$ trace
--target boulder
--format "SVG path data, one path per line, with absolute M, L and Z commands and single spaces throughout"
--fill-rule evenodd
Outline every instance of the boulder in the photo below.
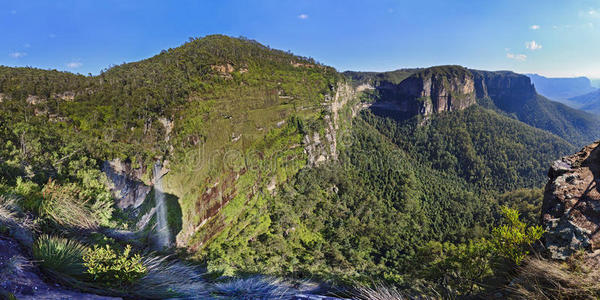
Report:
M 548 173 L 549 179 L 545 189 L 541 217 L 543 226 L 547 231 L 544 237 L 544 243 L 551 257 L 557 259 L 565 259 L 579 249 L 592 251 L 600 248 L 600 185 L 600 142 L 596 142 L 584 148 L 578 153 L 563 158 L 554 162 Z

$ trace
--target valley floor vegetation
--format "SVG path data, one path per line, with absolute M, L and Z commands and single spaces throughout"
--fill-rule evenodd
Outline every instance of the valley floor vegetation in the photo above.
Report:
M 533 176 L 519 186 L 531 187 L 513 191 L 511 173 L 494 179 L 498 189 L 484 189 L 481 182 L 489 176 L 466 173 L 460 166 L 481 163 L 476 169 L 485 172 L 491 160 L 481 155 L 496 155 L 491 151 L 476 152 L 478 139 L 462 140 L 451 136 L 429 137 L 405 144 L 413 148 L 404 148 L 393 139 L 395 129 L 377 130 L 377 126 L 397 126 L 384 119 L 365 113 L 353 123 L 352 142 L 340 152 L 339 161 L 316 168 L 305 168 L 267 198 L 269 229 L 243 248 L 225 243 L 208 248 L 203 264 L 188 264 L 179 259 L 149 252 L 147 235 L 134 240 L 121 240 L 111 232 L 128 229 L 127 220 L 113 205 L 106 178 L 92 158 L 76 153 L 68 158 L 69 165 L 48 165 L 61 175 L 40 180 L 36 177 L 6 176 L 1 186 L 2 232 L 14 237 L 27 246 L 45 274 L 57 282 L 84 291 L 107 295 L 147 298 L 161 298 L 188 295 L 226 295 L 225 289 L 237 293 L 251 285 L 258 285 L 271 292 L 286 295 L 295 291 L 293 284 L 256 277 L 247 281 L 223 281 L 218 274 L 223 266 L 236 269 L 236 274 L 266 274 L 294 280 L 309 278 L 336 286 L 340 296 L 358 295 L 360 291 L 372 293 L 396 291 L 405 297 L 427 294 L 437 297 L 481 294 L 500 289 L 531 260 L 525 259 L 542 232 L 537 224 L 542 192 L 538 187 L 543 178 Z M 438 151 L 448 151 L 437 161 L 425 151 L 427 144 L 439 140 Z M 485 110 L 476 109 L 463 114 L 486 114 Z M 454 119 L 451 123 L 458 127 L 470 125 Z M 530 141 L 522 138 L 521 143 L 535 143 L 540 135 Z M 482 125 L 481 132 L 494 132 Z M 433 121 L 429 126 L 435 126 L 444 119 Z M 453 160 L 455 165 L 438 165 Z M 356 286 L 373 286 L 353 291 Z M 462 112 L 446 118 L 460 118 Z M 503 149 L 501 145 L 491 145 L 496 150 Z M 472 127 L 468 132 L 477 133 Z M 418 129 L 426 131 L 432 127 Z

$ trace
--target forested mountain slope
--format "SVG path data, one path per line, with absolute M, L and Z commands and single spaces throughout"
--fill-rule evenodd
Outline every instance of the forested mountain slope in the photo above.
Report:
M 374 87 L 371 98 L 375 100 L 374 109 L 402 118 L 418 115 L 427 115 L 433 112 L 460 110 L 477 103 L 486 107 L 491 108 L 530 125 L 553 133 L 580 147 L 600 137 L 600 117 L 571 108 L 563 104 L 549 100 L 538 94 L 527 76 L 507 71 L 492 72 L 466 69 L 460 66 L 441 66 L 425 69 L 401 70 L 379 74 L 345 72 L 355 83 L 370 84 Z M 399 73 L 403 75 L 399 81 L 390 80 L 390 75 Z
M 545 182 L 545 171 L 557 153 L 568 153 L 575 148 L 561 138 L 483 108 L 472 107 L 462 111 L 450 114 L 433 116 L 429 124 L 421 126 L 418 118 L 399 123 L 366 111 L 354 120 L 347 147 L 341 151 L 339 161 L 303 170 L 278 189 L 276 196 L 270 197 L 268 214 L 271 220 L 269 230 L 250 243 L 250 249 L 237 255 L 231 251 L 233 244 L 223 248 L 224 253 L 215 262 L 221 261 L 254 272 L 261 270 L 286 274 L 334 275 L 346 278 L 384 278 L 399 283 L 414 277 L 420 270 L 413 262 L 419 249 L 431 241 L 459 243 L 483 236 L 496 221 L 500 204 L 517 205 L 516 196 L 509 196 L 499 204 L 500 195 L 507 191 L 525 187 L 539 187 Z
M 595 114 L 600 115 L 600 90 L 596 90 L 587 94 L 574 97 L 569 99 L 576 104 L 579 109 Z

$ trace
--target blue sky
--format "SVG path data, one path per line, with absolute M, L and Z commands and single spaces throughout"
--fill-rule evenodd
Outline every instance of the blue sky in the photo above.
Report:
M 154 55 L 165 49 L 181 45 L 190 37 L 199 37 L 217 33 L 251 38 L 269 46 L 310 57 L 341 70 L 360 70 L 381 71 L 409 67 L 422 67 L 444 64 L 458 64 L 473 68 L 491 70 L 512 70 L 523 73 L 534 72 L 549 76 L 586 76 L 600 79 L 600 1 L 567 1 L 481 0 L 477 1 L 321 0 L 280 0 L 248 1 L 225 0 L 205 1 L 128 1 L 124 0 L 34 1 L 0 0 L 0 65 L 37 67 L 95 74 L 111 65 L 134 61 Z

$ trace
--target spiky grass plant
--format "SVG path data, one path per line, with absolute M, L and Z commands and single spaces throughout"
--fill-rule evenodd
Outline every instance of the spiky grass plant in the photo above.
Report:
M 98 231 L 100 221 L 99 221 L 96 213 L 88 205 L 89 200 L 82 196 L 76 185 L 66 185 L 62 186 L 50 181 L 44 188 L 43 193 L 44 198 L 41 205 L 40 210 L 41 215 L 45 216 L 64 228 L 69 229 L 88 231 Z
M 267 277 L 254 276 L 249 278 L 235 279 L 222 283 L 218 283 L 214 285 L 214 289 L 213 296 L 218 299 L 237 299 L 241 300 L 252 299 L 288 299 L 292 298 L 296 291 L 290 287 L 290 285 L 278 279 Z
M 0 264 L 0 282 L 4 282 L 6 279 L 11 277 L 15 275 L 19 276 L 23 274 L 28 267 L 32 266 L 31 262 L 24 257 L 20 255 L 14 255 L 2 264 Z
M 402 290 L 394 287 L 378 284 L 371 287 L 361 285 L 357 285 L 353 294 L 353 299 L 368 300 L 410 300 L 417 299 L 421 300 L 436 299 L 454 299 L 455 297 L 452 293 L 447 293 L 443 296 L 437 291 L 430 287 L 425 287 L 418 283 L 415 283 L 415 286 L 407 290 Z
M 79 277 L 84 274 L 85 268 L 83 265 L 83 256 L 87 250 L 85 246 L 76 241 L 63 238 L 46 235 L 41 235 L 35 242 L 32 250 L 34 258 L 39 261 L 39 264 L 42 269 L 52 270 L 56 273 L 67 275 L 73 277 Z
M 21 211 L 18 205 L 17 204 L 17 200 L 15 196 L 9 195 L 0 195 L 0 219 L 11 220 L 12 220 L 16 219 L 18 215 Z
M 209 299 L 209 290 L 205 282 L 202 277 L 203 273 L 192 266 L 177 260 L 173 260 L 168 257 L 162 256 L 145 255 L 142 259 L 142 263 L 146 268 L 147 272 L 145 276 L 135 283 L 129 290 L 139 296 L 146 298 L 160 299 L 176 297 L 200 299 Z
M 379 285 L 372 288 L 368 287 L 361 286 L 356 288 L 356 298 L 363 300 L 406 300 L 410 299 L 408 296 L 395 288 L 391 287 L 387 287 Z
M 518 268 L 518 275 L 506 289 L 514 299 L 600 299 L 600 270 L 597 265 L 596 258 L 590 259 L 595 262 L 591 264 L 582 259 L 575 262 L 573 258 L 565 263 L 552 261 L 537 257 L 526 259 L 523 265 Z
M 26 268 L 32 266 L 32 263 L 24 257 L 20 255 L 15 255 L 10 258 L 9 258 L 7 262 L 3 267 L 8 271 L 18 275 L 23 274 Z
M 20 243 L 28 247 L 31 247 L 33 243 L 33 238 L 32 231 L 35 230 L 35 226 L 31 218 L 24 214 L 18 204 L 19 200 L 15 195 L 0 195 L 0 232 L 8 235 L 16 239 Z

